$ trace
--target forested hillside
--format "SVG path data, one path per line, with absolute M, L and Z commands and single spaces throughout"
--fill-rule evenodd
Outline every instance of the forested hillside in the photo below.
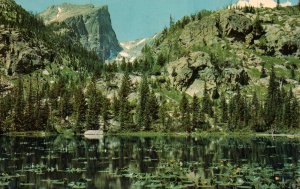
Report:
M 95 53 L 88 52 L 74 36 L 74 30 L 64 22 L 56 23 L 45 26 L 39 18 L 26 12 L 12 1 L 2 1 L 1 14 L 1 40 L 0 45 L 1 59 L 1 73 L 0 126 L 1 132 L 34 130 L 63 132 L 67 130 L 77 132 L 99 128 L 107 132 L 142 131 L 185 132 L 216 131 L 295 132 L 299 131 L 299 57 L 300 11 L 295 7 L 271 9 L 263 8 L 255 9 L 250 7 L 220 10 L 214 12 L 202 11 L 194 15 L 184 17 L 176 23 L 170 17 L 170 27 L 162 31 L 151 45 L 146 45 L 142 51 L 142 55 L 133 62 L 128 62 L 124 59 L 121 63 L 104 64 Z

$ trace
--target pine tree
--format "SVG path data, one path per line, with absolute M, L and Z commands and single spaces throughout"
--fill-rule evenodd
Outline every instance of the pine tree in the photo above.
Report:
M 180 110 L 181 124 L 186 132 L 190 132 L 191 131 L 190 124 L 190 109 L 188 100 L 185 94 L 186 93 L 183 93 L 180 103 Z
M 128 100 L 128 97 L 130 92 L 131 86 L 131 82 L 128 73 L 126 72 L 123 77 L 121 86 L 119 92 L 118 96 L 119 96 L 120 111 L 119 114 L 119 120 L 121 127 L 122 131 L 123 130 L 127 129 L 125 127 L 129 125 L 131 121 L 130 114 L 130 104 Z
M 195 95 L 194 94 L 191 106 L 191 112 L 192 116 L 191 120 L 192 130 L 194 130 L 198 128 L 199 128 L 200 124 L 201 124 L 200 115 L 201 112 L 200 107 L 200 103 L 198 97 Z
M 299 128 L 299 115 L 300 117 L 299 110 L 299 104 L 296 98 L 295 97 L 292 99 L 291 110 L 291 114 L 290 121 L 291 119 L 290 128 L 297 129 Z
M 139 95 L 140 95 L 139 99 L 138 110 L 138 124 L 142 129 L 143 130 L 150 130 L 150 123 L 149 100 L 149 94 L 150 90 L 148 84 L 147 77 L 148 76 L 144 75 L 141 82 L 140 87 Z
M 174 25 L 174 20 L 171 14 L 170 17 L 170 24 L 169 25 L 171 29 Z
M 102 97 L 102 112 L 103 126 L 103 130 L 104 132 L 108 131 L 108 123 L 109 117 L 110 107 L 110 103 L 109 99 L 105 98 L 107 97 Z
M 160 123 L 162 126 L 164 131 L 168 130 L 167 126 L 166 122 L 167 124 L 167 117 L 168 115 L 167 110 L 166 103 L 164 100 L 161 105 L 159 107 L 159 115 Z
M 87 123 L 86 129 L 91 130 L 98 130 L 99 128 L 99 116 L 101 109 L 101 96 L 98 92 L 96 88 L 96 84 L 95 81 L 92 81 L 88 87 L 87 92 L 87 99 L 88 97 L 87 104 L 87 113 L 86 117 Z
M 298 2 L 298 8 L 300 11 L 300 0 Z
M 113 105 L 112 103 L 112 109 L 114 117 L 117 118 L 119 117 L 120 106 L 120 102 L 116 94 L 114 94 L 112 101 Z
M 158 57 L 157 58 L 157 65 L 159 65 L 163 67 L 165 64 L 167 60 L 166 59 L 162 53 L 159 53 Z
M 59 114 L 61 118 L 62 119 L 66 119 L 66 117 L 71 115 L 72 111 L 72 105 L 70 99 L 71 99 L 70 95 L 68 91 L 66 91 L 62 96 L 60 99 L 59 104 Z
M 34 126 L 35 126 L 36 117 L 34 115 L 34 108 L 35 110 L 34 103 L 34 98 L 32 84 L 32 80 L 30 76 L 29 83 L 29 87 L 27 97 L 25 110 L 24 115 L 24 120 L 26 128 L 26 129 L 31 130 L 35 130 Z
M 276 103 L 278 103 L 279 91 L 279 85 L 277 81 L 275 71 L 273 66 L 272 68 L 268 89 L 267 100 L 266 98 L 266 103 L 265 108 L 266 106 L 265 118 L 266 124 L 270 126 L 274 123 L 277 113 L 278 108 L 277 110 L 279 104 Z M 266 129 L 268 129 L 267 127 Z
M 14 103 L 15 101 L 14 108 L 14 130 L 19 131 L 24 131 L 23 125 L 24 121 L 24 110 L 25 104 L 24 100 L 23 81 L 21 77 L 19 77 L 18 80 L 17 85 L 14 91 Z
M 75 90 L 74 99 L 74 108 L 76 119 L 76 123 L 78 127 L 79 130 L 81 130 L 83 126 L 82 124 L 85 122 L 86 118 L 86 109 L 87 109 L 85 97 L 83 91 L 80 87 Z
M 151 91 L 149 95 L 149 111 L 151 119 L 151 121 L 152 123 L 156 121 L 157 119 L 158 121 L 159 115 L 158 117 L 159 109 L 159 104 L 154 92 L 155 91 Z
M 212 102 L 208 93 L 207 86 L 206 82 L 205 81 L 203 96 L 202 103 L 202 113 L 207 114 L 212 117 L 213 116 L 212 103 Z
M 220 106 L 222 113 L 221 120 L 224 124 L 225 123 L 228 121 L 228 105 L 226 101 L 225 94 L 222 94 L 221 97 L 221 101 Z

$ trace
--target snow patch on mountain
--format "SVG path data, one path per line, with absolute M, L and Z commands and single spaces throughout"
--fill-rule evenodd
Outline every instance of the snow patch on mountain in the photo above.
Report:
M 121 62 L 124 57 L 126 61 L 128 61 L 133 62 L 137 57 L 141 55 L 141 52 L 144 46 L 153 42 L 157 35 L 154 36 L 149 38 L 147 38 L 139 39 L 131 41 L 125 42 L 121 42 L 120 45 L 123 48 L 123 52 L 122 50 L 115 59 L 117 62 Z

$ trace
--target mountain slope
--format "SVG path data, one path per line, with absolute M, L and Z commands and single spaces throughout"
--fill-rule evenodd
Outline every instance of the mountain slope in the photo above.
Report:
M 34 15 L 30 14 L 12 0 L 1 0 L 0 13 L 0 19 L 1 23 L 0 28 L 0 63 L 1 73 L 10 76 L 15 75 L 32 73 L 36 71 L 41 71 L 44 69 L 48 69 L 48 73 L 54 66 L 64 66 L 69 68 L 75 72 L 80 64 L 81 69 L 84 70 L 95 71 L 95 65 L 101 65 L 101 62 L 95 54 L 84 49 L 78 41 L 71 37 L 74 33 L 63 24 L 57 24 L 49 26 L 45 26 L 43 22 Z M 62 32 L 53 32 L 58 30 Z
M 107 59 L 114 57 L 121 51 L 121 48 L 118 41 L 115 33 L 112 27 L 111 22 L 109 11 L 107 6 L 100 7 L 96 7 L 93 5 L 75 5 L 64 3 L 65 4 L 50 7 L 39 15 L 45 22 L 47 24 L 64 22 L 73 29 L 81 43 L 86 49 L 93 51 L 97 53 L 99 57 Z
M 202 95 L 204 84 L 206 82 L 211 91 L 219 89 L 224 92 L 234 91 L 237 84 L 243 85 L 246 89 L 251 91 L 266 87 L 268 73 L 274 65 L 279 76 L 283 78 L 284 82 L 297 88 L 300 62 L 300 24 L 299 11 L 294 7 L 275 9 L 261 8 L 263 9 L 255 9 L 250 7 L 246 7 L 241 9 L 229 9 L 212 12 L 204 11 L 190 17 L 185 17 L 181 20 L 162 32 L 153 45 L 144 54 L 141 59 L 148 56 L 165 60 L 166 75 L 174 87 L 191 95 L 195 94 Z M 262 75 L 262 70 L 267 73 Z

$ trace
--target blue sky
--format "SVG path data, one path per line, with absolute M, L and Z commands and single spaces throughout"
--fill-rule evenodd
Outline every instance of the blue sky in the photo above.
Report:
M 113 27 L 118 37 L 119 41 L 127 41 L 151 36 L 160 31 L 169 24 L 169 18 L 171 14 L 175 20 L 179 19 L 185 15 L 189 15 L 203 9 L 213 10 L 222 8 L 232 3 L 238 2 L 235 0 L 33 0 L 16 0 L 16 2 L 23 6 L 26 9 L 35 13 L 46 9 L 48 6 L 60 4 L 65 2 L 77 4 L 85 4 L 108 5 L 111 16 Z M 298 0 L 292 0 L 294 3 Z

